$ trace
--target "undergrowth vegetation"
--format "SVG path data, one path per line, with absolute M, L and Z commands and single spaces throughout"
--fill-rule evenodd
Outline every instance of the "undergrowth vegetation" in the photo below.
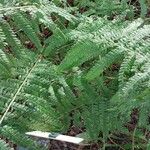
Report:
M 88 143 L 99 142 L 102 149 L 112 148 L 112 145 L 119 149 L 137 149 L 150 150 L 149 137 L 150 131 L 150 123 L 149 119 L 150 107 L 149 103 L 150 93 L 150 30 L 149 19 L 145 17 L 149 15 L 149 1 L 144 0 L 134 1 L 129 1 L 125 0 L 119 1 L 98 0 L 64 1 L 54 0 L 50 2 L 48 0 L 26 1 L 13 1 L 1 0 L 0 11 L 0 139 L 0 150 L 11 150 L 7 140 L 32 150 L 37 150 L 46 149 L 25 135 L 25 132 L 35 130 L 60 132 L 61 133 L 67 133 L 71 126 L 75 126 L 81 130 Z M 118 140 L 124 136 L 126 140 L 119 144 Z

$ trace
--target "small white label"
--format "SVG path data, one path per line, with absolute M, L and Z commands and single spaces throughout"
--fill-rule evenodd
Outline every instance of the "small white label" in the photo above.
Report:
M 51 135 L 51 134 L 52 133 L 48 132 L 34 131 L 32 132 L 27 132 L 26 135 L 33 136 L 41 138 L 50 139 L 57 140 L 61 141 L 66 142 L 77 144 L 78 144 L 84 141 L 84 139 L 77 137 L 70 136 L 64 135 L 57 133 L 59 134 L 56 133 L 57 136 L 53 137 L 54 136 L 48 136 Z

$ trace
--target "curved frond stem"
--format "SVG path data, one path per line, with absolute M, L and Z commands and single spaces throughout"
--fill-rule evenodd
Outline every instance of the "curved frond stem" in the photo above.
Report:
M 0 120 L 0 125 L 1 125 L 3 121 L 10 109 L 16 99 L 23 87 L 26 83 L 26 82 L 28 79 L 28 78 L 31 74 L 34 69 L 38 63 L 40 58 L 38 57 L 35 62 L 34 64 L 29 71 L 25 78 L 22 82 L 18 89 L 14 95 L 7 108 Z

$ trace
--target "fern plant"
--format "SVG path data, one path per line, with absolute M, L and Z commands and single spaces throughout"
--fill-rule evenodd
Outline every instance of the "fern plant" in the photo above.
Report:
M 133 108 L 138 108 L 140 113 L 138 125 L 139 128 L 148 128 L 149 124 L 147 121 L 149 109 L 148 99 L 149 95 L 149 61 L 149 36 L 150 34 L 149 25 L 144 25 L 143 19 L 138 19 L 133 22 L 126 21 L 122 23 L 120 20 L 109 21 L 106 19 L 99 18 L 95 20 L 91 18 L 87 18 L 85 21 L 79 24 L 78 28 L 70 33 L 73 39 L 75 38 L 77 42 L 68 52 L 65 57 L 62 61 L 58 68 L 61 72 L 66 72 L 67 70 L 69 74 L 74 67 L 79 67 L 80 72 L 82 72 L 81 78 L 83 78 L 88 84 L 92 84 L 93 86 L 90 90 L 87 85 L 81 88 L 83 90 L 89 89 L 86 92 L 91 96 L 88 100 L 92 100 L 93 106 L 91 103 L 86 111 L 85 106 L 81 112 L 87 130 L 91 128 L 89 134 L 93 134 L 101 131 L 104 135 L 103 136 L 105 143 L 108 136 L 109 131 L 116 132 L 118 128 L 124 132 L 123 125 L 130 119 L 130 115 Z M 95 122 L 94 117 L 98 118 L 102 112 L 103 119 L 101 118 L 96 121 L 101 121 L 99 122 Z M 110 73 L 114 65 L 118 68 L 112 73 Z M 94 90 L 98 94 L 94 96 L 90 91 Z M 103 124 L 103 128 L 98 128 L 101 122 Z M 99 131 L 94 132 L 95 126 L 96 126 Z M 109 126 L 110 121 L 114 126 L 114 127 Z M 99 85 L 97 81 L 101 81 Z M 99 88 L 100 84 L 103 87 Z M 91 135 L 92 139 L 95 138 Z M 112 87 L 109 85 L 115 85 Z M 103 89 L 104 87 L 104 91 L 100 91 Z M 147 126 L 143 125 L 147 123 Z M 87 98 L 85 98 L 87 103 Z M 98 135 L 95 136 L 98 138 Z M 79 85 L 81 85 L 82 81 Z
M 81 17 L 77 23 L 77 18 L 69 13 L 68 11 L 57 7 L 52 3 L 45 2 L 26 7 L 17 7 L 3 8 L 1 12 L 0 37 L 0 96 L 1 100 L 0 105 L 0 133 L 2 140 L 0 140 L 0 145 L 6 149 L 9 147 L 4 143 L 6 138 L 15 143 L 33 150 L 42 149 L 39 145 L 24 135 L 25 132 L 30 130 L 55 131 L 66 132 L 71 125 L 75 125 L 85 130 L 91 141 L 95 141 L 102 140 L 104 150 L 107 146 L 107 142 L 113 133 L 120 132 L 125 130 L 124 124 L 129 120 L 130 114 L 133 108 L 138 108 L 140 113 L 137 127 L 149 129 L 148 117 L 149 113 L 149 76 L 150 72 L 149 67 L 149 44 L 150 26 L 145 24 L 144 20 L 138 19 L 132 22 L 118 19 L 111 21 L 106 18 L 92 17 Z M 46 39 L 42 32 L 45 29 L 52 33 Z M 69 23 L 69 29 L 63 24 L 66 19 Z M 132 138 L 132 148 L 134 148 L 134 138 Z M 131 134 L 129 131 L 124 133 Z
M 60 120 L 60 116 L 58 112 L 53 108 L 54 104 L 52 100 L 49 91 L 49 87 L 52 81 L 56 79 L 60 76 L 57 72 L 55 64 L 46 57 L 52 53 L 50 52 L 56 53 L 58 48 L 68 43 L 67 36 L 59 28 L 53 21 L 50 17 L 50 14 L 54 12 L 59 14 L 59 16 L 63 15 L 63 17 L 73 22 L 74 17 L 66 11 L 60 8 L 58 8 L 54 5 L 48 5 L 44 7 L 44 5 L 40 5 L 40 8 L 34 6 L 30 7 L 31 15 L 29 15 L 25 12 L 28 11 L 22 7 L 13 7 L 9 9 L 10 13 L 8 17 L 11 17 L 11 20 L 4 16 L 8 15 L 5 13 L 8 9 L 2 9 L 4 14 L 1 19 L 3 19 L 0 25 L 0 33 L 1 31 L 0 40 L 0 68 L 1 72 L 0 81 L 0 97 L 1 101 L 0 108 L 0 134 L 3 140 L 8 139 L 14 143 L 30 149 L 45 149 L 41 147 L 36 143 L 24 135 L 25 132 L 31 130 L 52 130 L 56 131 L 61 130 L 62 126 Z M 51 42 L 45 42 L 41 35 L 40 30 L 43 30 L 46 26 L 53 34 L 53 36 L 49 38 Z M 5 142 L 1 140 L 1 144 L 6 150 L 8 145 L 5 145 Z M 28 47 L 25 42 L 26 39 L 32 47 Z M 58 46 L 56 42 L 58 40 L 62 41 Z M 49 10 L 51 11 L 48 15 L 48 8 L 52 8 Z M 40 28 L 39 24 L 42 24 L 42 29 Z M 36 7 L 33 12 L 32 7 Z M 31 16 L 33 20 L 31 24 Z M 11 12 L 13 8 L 14 12 Z M 64 15 L 62 11 L 66 13 Z

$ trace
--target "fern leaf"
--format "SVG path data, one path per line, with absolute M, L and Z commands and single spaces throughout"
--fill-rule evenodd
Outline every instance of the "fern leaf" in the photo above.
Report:
M 58 52 L 58 49 L 63 46 L 67 44 L 68 40 L 68 37 L 59 29 L 56 30 L 58 31 L 55 30 L 53 35 L 46 41 L 48 44 L 48 45 L 44 50 L 44 55 L 47 56 L 53 54 L 54 52 Z
M 39 146 L 29 138 L 24 135 L 19 133 L 15 130 L 8 126 L 4 126 L 4 127 L 0 129 L 0 134 L 9 139 L 9 137 L 12 141 L 13 142 L 23 146 L 27 148 L 29 148 L 35 150 L 40 150 L 40 146 Z
M 142 18 L 145 17 L 146 13 L 147 15 L 147 7 L 146 0 L 139 0 L 140 5 L 141 9 L 141 14 L 140 14 Z
M 58 14 L 58 15 L 63 17 L 67 20 L 71 22 L 73 22 L 77 20 L 76 17 L 72 15 L 66 10 L 56 6 L 55 5 L 54 3 L 50 3 L 52 4 L 42 5 L 40 7 L 41 11 L 42 10 L 48 15 L 52 13 L 54 13 Z
M 123 61 L 120 68 L 119 73 L 119 79 L 118 79 L 120 83 L 119 86 L 121 88 L 123 86 L 130 76 L 127 76 L 130 74 L 131 68 L 135 60 L 135 55 L 133 54 L 129 54 L 129 56 L 126 56 Z
M 20 53 L 19 55 L 21 49 L 22 49 L 21 43 L 20 42 L 16 37 L 14 33 L 10 27 L 8 23 L 4 22 L 1 26 L 6 38 L 6 42 L 7 42 L 10 47 L 11 45 L 11 47 L 13 51 L 12 52 L 15 56 L 19 58 L 20 56 L 19 57 Z
M 26 18 L 22 15 L 20 14 L 22 13 L 17 13 L 13 15 L 14 20 L 16 25 L 21 29 L 22 29 L 27 36 L 35 45 L 39 52 L 42 52 L 42 47 L 41 43 L 34 30 L 30 25 L 29 20 L 26 19 L 28 18 Z
M 131 93 L 132 92 L 134 88 L 136 88 L 137 85 L 139 85 L 139 83 L 146 82 L 144 81 L 148 80 L 149 72 L 145 73 L 141 74 L 143 73 L 139 74 L 141 73 L 137 74 L 130 79 L 129 82 L 128 81 L 126 85 L 123 89 L 123 93 L 124 97 L 128 97 L 129 93 Z
M 16 99 L 16 98 L 21 91 L 23 86 L 25 86 L 23 85 L 27 83 L 26 82 L 31 73 L 34 68 L 35 66 L 36 68 L 36 64 L 37 64 L 39 60 L 37 60 L 30 70 L 21 84 L 15 93 L 11 101 L 5 110 L 5 112 L 2 116 L 0 120 L 0 123 L 1 125 L 6 116 L 13 104 Z
M 8 146 L 3 140 L 0 140 L 0 150 L 14 150 Z
M 120 50 L 114 49 L 116 50 L 111 51 L 99 60 L 95 65 L 95 67 L 94 65 L 88 73 L 87 72 L 86 79 L 88 80 L 92 80 L 97 77 L 102 73 L 104 73 L 102 72 L 112 64 L 118 61 L 118 60 L 122 59 L 123 56 L 123 52 Z
M 98 49 L 100 48 L 94 43 L 90 41 L 85 41 L 87 42 L 82 43 L 84 42 L 78 42 L 78 43 L 74 45 L 68 53 L 64 60 L 62 62 L 59 67 L 60 70 L 66 70 L 71 68 L 72 67 L 78 66 L 85 62 L 86 61 L 87 61 L 99 55 L 102 52 Z
M 4 74 L 6 78 L 7 75 L 7 77 L 11 76 L 11 70 L 10 63 L 11 61 L 7 55 L 0 49 L 0 68 L 1 74 L 4 78 Z

